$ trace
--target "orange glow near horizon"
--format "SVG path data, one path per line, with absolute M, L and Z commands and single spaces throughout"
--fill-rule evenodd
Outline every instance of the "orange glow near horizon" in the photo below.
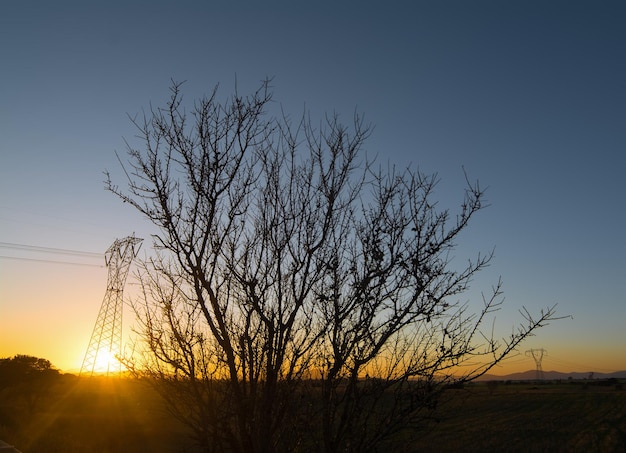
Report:
M 56 310 L 52 303 L 33 311 L 28 302 L 18 303 L 11 307 L 4 305 L 0 308 L 0 358 L 11 357 L 18 354 L 30 355 L 47 359 L 58 369 L 66 373 L 78 373 L 81 368 L 102 297 L 103 289 L 103 276 L 99 276 L 98 285 L 91 281 L 91 292 L 85 291 L 82 297 L 64 298 L 63 301 L 73 312 L 72 316 L 68 316 L 65 310 Z M 626 356 L 623 345 L 617 342 L 610 346 L 598 347 L 592 343 L 586 344 L 562 344 L 548 327 L 545 331 L 551 334 L 551 338 L 542 338 L 543 332 L 525 342 L 518 351 L 490 370 L 488 374 L 502 376 L 514 373 L 534 370 L 536 366 L 532 358 L 525 355 L 527 349 L 542 347 L 548 351 L 542 362 L 543 371 L 607 373 L 626 370 Z M 96 371 L 105 371 L 115 358 L 101 353 L 97 358 Z M 123 341 L 128 342 L 132 321 L 131 316 L 127 312 L 123 334 Z M 85 300 L 91 300 L 87 305 Z
M 66 373 L 79 373 L 97 315 L 105 293 L 107 276 L 105 268 L 56 266 L 15 261 L 8 266 L 1 262 L 0 287 L 0 358 L 11 357 L 18 354 L 30 355 L 47 359 L 57 368 Z M 536 369 L 532 358 L 525 356 L 525 351 L 532 348 L 545 348 L 548 352 L 542 363 L 543 371 L 580 372 L 612 372 L 626 370 L 626 346 L 620 340 L 622 334 L 616 330 L 605 327 L 593 326 L 594 330 L 603 333 L 595 339 L 578 337 L 572 340 L 571 332 L 579 328 L 576 323 L 580 318 L 582 323 L 587 322 L 581 317 L 575 317 L 576 321 L 558 322 L 538 331 L 536 336 L 523 343 L 518 351 L 488 372 L 499 376 Z M 128 342 L 133 321 L 131 312 L 126 308 L 122 336 L 124 342 Z M 106 370 L 109 358 L 98 360 L 98 368 Z M 133 297 L 132 278 L 124 297 Z
M 78 373 L 81 367 L 88 342 L 88 336 L 74 343 L 68 350 L 62 341 L 44 341 L 40 338 L 31 338 L 21 342 L 15 337 L 10 341 L 4 341 L 8 336 L 18 332 L 3 331 L 0 347 L 0 358 L 12 357 L 18 354 L 32 355 L 50 360 L 54 367 L 66 373 Z M 557 371 L 565 373 L 574 372 L 590 372 L 607 373 L 626 370 L 626 364 L 621 361 L 615 361 L 615 356 L 611 352 L 617 353 L 619 351 L 605 351 L 605 353 L 594 356 L 584 356 L 554 347 L 550 349 L 556 352 L 552 355 L 548 354 L 542 361 L 542 368 L 544 372 L 551 371 Z M 487 374 L 501 376 L 536 369 L 535 361 L 523 354 L 511 356 L 490 370 Z M 115 370 L 117 366 L 117 359 L 105 352 L 99 352 L 95 368 L 95 373 L 106 373 L 107 369 Z

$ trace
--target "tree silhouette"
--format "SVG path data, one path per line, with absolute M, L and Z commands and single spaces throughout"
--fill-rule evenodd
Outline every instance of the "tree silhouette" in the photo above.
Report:
M 16 398 L 26 403 L 27 410 L 31 413 L 36 409 L 40 401 L 46 396 L 57 379 L 59 375 L 59 371 L 53 367 L 49 360 L 27 355 L 16 355 L 13 357 L 0 359 L 0 391 L 6 400 Z
M 438 209 L 432 196 L 438 179 L 415 170 L 398 171 L 375 166 L 361 150 L 372 129 L 356 114 L 350 127 L 344 126 L 337 115 L 328 116 L 316 127 L 307 116 L 294 123 L 286 116 L 269 116 L 270 84 L 265 80 L 257 91 L 246 97 L 236 92 L 227 100 L 219 103 L 216 88 L 210 96 L 198 100 L 187 114 L 178 82 L 171 86 L 172 97 L 164 108 L 152 108 L 137 121 L 141 148 L 128 144 L 128 161 L 122 164 L 127 177 L 127 188 L 120 188 L 107 176 L 107 188 L 159 227 L 154 239 L 154 254 L 141 262 L 142 297 L 134 302 L 143 342 L 125 362 L 136 374 L 149 377 L 166 400 L 172 413 L 187 424 L 207 451 L 267 452 L 304 450 L 359 451 L 374 450 L 401 429 L 416 426 L 434 409 L 439 393 L 449 383 L 474 379 L 495 365 L 533 331 L 554 318 L 554 306 L 533 317 L 524 309 L 524 321 L 509 338 L 498 341 L 482 331 L 483 324 L 500 305 L 500 283 L 475 313 L 455 299 L 468 288 L 469 280 L 489 263 L 492 256 L 479 254 L 458 270 L 450 261 L 458 236 L 484 206 L 484 191 L 469 179 L 458 214 Z

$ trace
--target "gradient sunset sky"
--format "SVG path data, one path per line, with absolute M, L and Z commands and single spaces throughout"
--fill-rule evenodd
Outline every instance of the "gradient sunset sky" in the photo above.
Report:
M 80 367 L 107 284 L 103 254 L 115 239 L 133 234 L 146 239 L 142 251 L 149 252 L 152 227 L 135 211 L 104 190 L 104 170 L 109 170 L 120 184 L 124 183 L 115 153 L 125 156 L 124 139 L 139 146 L 128 116 L 168 100 L 170 80 L 185 81 L 183 92 L 188 101 L 209 93 L 218 82 L 222 96 L 230 95 L 236 80 L 241 93 L 253 91 L 264 77 L 273 77 L 275 107 L 298 117 L 307 108 L 315 122 L 326 112 L 337 112 L 349 123 L 356 108 L 375 126 L 365 151 L 402 169 L 410 164 L 440 176 L 438 203 L 455 211 L 463 199 L 464 169 L 484 186 L 491 206 L 480 214 L 461 239 L 456 256 L 459 262 L 495 247 L 493 264 L 473 282 L 472 290 L 463 299 L 478 307 L 480 295 L 502 278 L 506 305 L 497 316 L 497 334 L 506 335 L 521 319 L 517 310 L 525 305 L 532 314 L 558 303 L 558 315 L 573 315 L 538 332 L 496 374 L 532 369 L 535 363 L 523 353 L 530 348 L 545 348 L 543 370 L 607 372 L 626 369 L 626 6 L 624 1 L 365 1 L 265 1 L 87 2 L 6 0 L 0 3 L 0 346 L 0 358 L 22 353 L 46 358 L 66 372 Z M 125 339 L 133 322 L 127 310 Z

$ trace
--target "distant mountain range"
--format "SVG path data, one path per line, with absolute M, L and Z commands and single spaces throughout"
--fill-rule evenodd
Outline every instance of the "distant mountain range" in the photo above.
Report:
M 611 373 L 589 372 L 574 372 L 566 373 L 555 371 L 543 371 L 543 380 L 556 380 L 579 379 L 608 379 L 613 378 L 622 379 L 626 379 L 626 370 Z M 502 376 L 486 374 L 476 380 L 478 381 L 503 380 L 519 381 L 517 380 L 536 380 L 537 377 L 536 370 L 531 370 L 523 372 L 515 373 Z

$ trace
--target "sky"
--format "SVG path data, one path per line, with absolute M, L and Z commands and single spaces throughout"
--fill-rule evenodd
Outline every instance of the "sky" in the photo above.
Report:
M 356 109 L 375 127 L 365 146 L 366 153 L 400 169 L 410 166 L 439 176 L 438 205 L 455 211 L 463 199 L 464 171 L 486 188 L 489 203 L 459 240 L 458 260 L 474 257 L 477 252 L 496 250 L 492 264 L 476 278 L 464 300 L 479 307 L 481 295 L 502 278 L 505 302 L 497 317 L 497 333 L 507 335 L 521 320 L 518 310 L 525 306 L 532 314 L 557 303 L 557 315 L 572 316 L 545 327 L 522 345 L 516 355 L 494 370 L 495 375 L 536 368 L 526 350 L 544 348 L 543 370 L 608 372 L 626 369 L 626 190 L 623 184 L 626 165 L 626 4 L 621 1 L 386 1 L 265 1 L 89 2 L 4 0 L 0 8 L 0 358 L 22 353 L 46 358 L 65 372 L 80 368 L 107 285 L 104 253 L 114 240 L 133 234 L 145 238 L 141 251 L 149 252 L 152 227 L 136 212 L 104 189 L 104 170 L 123 184 L 117 153 L 124 159 L 125 141 L 140 146 L 129 118 L 168 100 L 171 81 L 185 81 L 182 94 L 191 102 L 220 85 L 220 94 L 228 96 L 236 84 L 241 93 L 252 92 L 264 78 L 271 76 L 276 106 L 297 117 L 307 110 L 315 120 L 335 111 L 349 123 Z M 124 338 L 128 337 L 133 320 L 127 309 Z M 129 277 L 127 293 L 132 296 L 134 281 Z

